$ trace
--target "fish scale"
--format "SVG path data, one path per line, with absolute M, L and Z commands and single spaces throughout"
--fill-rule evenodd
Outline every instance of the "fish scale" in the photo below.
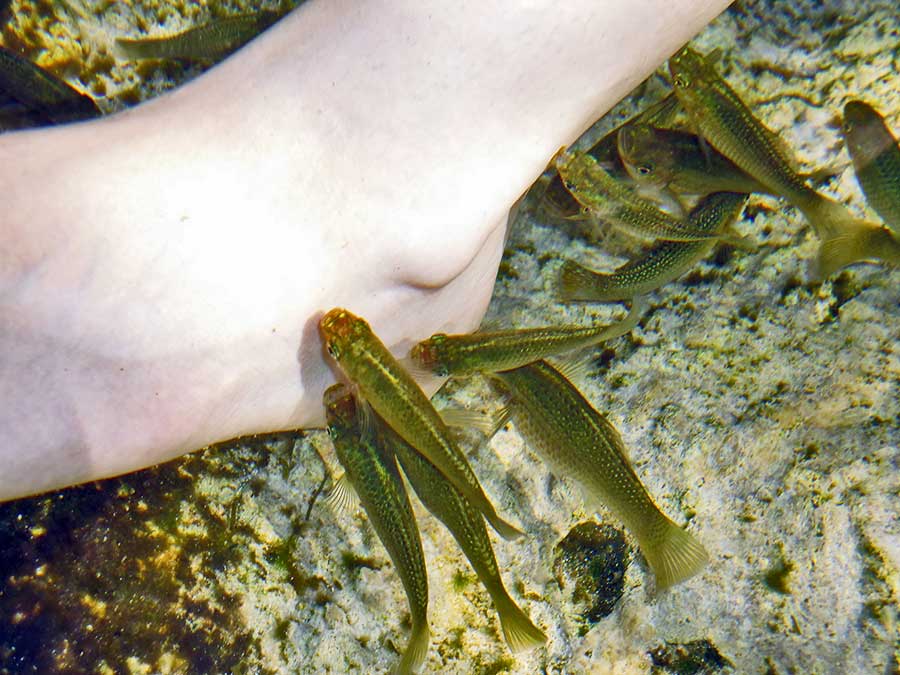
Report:
M 428 581 L 420 535 L 407 493 L 393 457 L 370 438 L 366 438 L 359 419 L 357 405 L 347 385 L 337 384 L 328 389 L 324 396 L 328 429 L 338 458 L 358 495 L 372 525 L 389 554 L 407 595 L 413 626 L 408 647 L 400 663 L 398 672 L 409 673 L 421 665 L 427 650 L 429 635 L 427 616 L 428 598 Z
M 845 106 L 843 129 L 847 146 L 853 162 L 857 179 L 865 194 L 866 200 L 896 235 L 900 236 L 900 147 L 879 113 L 869 105 L 860 101 L 851 101 Z
M 716 236 L 699 231 L 684 220 L 670 215 L 660 210 L 651 202 L 642 198 L 607 173 L 591 155 L 577 151 L 563 153 L 557 158 L 556 165 L 565 185 L 579 202 L 600 218 L 608 221 L 625 232 L 641 238 L 680 241 L 691 241 L 711 239 Z
M 616 338 L 630 331 L 637 323 L 640 317 L 632 312 L 621 322 L 608 326 L 566 326 L 511 330 L 456 335 L 436 334 L 414 346 L 409 355 L 413 362 L 439 376 L 452 376 L 512 369 L 548 356 L 586 347 Z
M 656 289 L 678 277 L 692 265 L 709 254 L 716 243 L 712 240 L 692 242 L 661 241 L 648 249 L 644 255 L 623 265 L 610 274 L 598 273 L 570 260 L 564 260 L 559 273 L 559 296 L 562 301 L 593 301 L 600 302 L 628 300 Z M 747 199 L 747 194 L 724 192 L 712 194 L 701 200 L 689 216 L 689 221 L 699 230 L 714 232 L 723 230 L 737 219 Z
M 617 431 L 602 414 L 595 410 L 565 376 L 544 360 L 517 369 L 498 373 L 493 377 L 510 395 L 509 409 L 517 428 L 530 446 L 546 461 L 557 474 L 577 480 L 591 496 L 600 499 L 635 537 L 656 578 L 658 588 L 663 589 L 687 578 L 699 571 L 709 560 L 706 551 L 696 539 L 665 516 L 653 502 L 627 458 L 627 452 Z
M 484 515 L 499 534 L 508 539 L 521 536 L 521 532 L 499 517 L 483 490 L 465 456 L 452 438 L 449 430 L 423 391 L 374 333 L 368 323 L 344 309 L 334 308 L 321 319 L 319 326 L 327 351 L 336 361 L 346 376 L 356 384 L 362 397 L 399 435 L 437 467 L 472 503 Z
M 411 485 L 426 508 L 446 526 L 460 546 L 480 580 L 492 598 L 500 620 L 505 639 L 513 651 L 519 651 L 539 645 L 546 641 L 546 637 L 531 621 L 510 597 L 503 583 L 482 515 L 470 505 L 464 497 L 431 463 L 412 448 L 389 427 L 382 430 L 385 445 L 392 449 Z
M 900 265 L 900 240 L 885 227 L 855 217 L 840 203 L 825 197 L 805 185 L 778 148 L 771 132 L 758 121 L 749 109 L 702 55 L 687 46 L 669 60 L 669 67 L 677 96 L 700 133 L 717 150 L 772 191 L 788 200 L 803 213 L 821 241 L 818 263 L 819 273 L 826 276 L 845 266 L 858 261 L 877 260 Z

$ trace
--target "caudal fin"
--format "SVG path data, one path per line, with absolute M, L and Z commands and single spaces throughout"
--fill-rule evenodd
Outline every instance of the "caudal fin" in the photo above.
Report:
M 608 275 L 597 273 L 571 260 L 565 260 L 560 268 L 556 286 L 556 295 L 562 302 L 581 301 L 610 301 L 623 299 L 620 294 L 612 293 L 607 282 Z
M 655 575 L 658 590 L 662 590 L 687 579 L 699 572 L 707 563 L 709 559 L 707 551 L 694 536 L 672 522 L 667 520 L 662 532 L 656 534 L 652 543 L 641 547 L 643 553 Z
M 501 518 L 494 512 L 489 513 L 484 513 L 485 518 L 496 532 L 505 540 L 514 540 L 523 536 L 524 532 L 515 527 Z
M 430 640 L 430 633 L 427 622 L 423 619 L 418 624 L 414 624 L 412 632 L 406 649 L 400 661 L 393 670 L 394 675 L 411 675 L 417 671 L 421 666 L 426 658 Z
M 855 262 L 868 261 L 880 261 L 900 266 L 900 240 L 886 227 L 864 221 L 857 221 L 855 225 L 822 242 L 817 263 L 819 276 L 824 279 L 840 269 Z
M 521 608 L 508 596 L 504 588 L 493 597 L 504 637 L 512 652 L 516 653 L 530 649 L 544 644 L 547 639 L 546 635 L 534 625 Z

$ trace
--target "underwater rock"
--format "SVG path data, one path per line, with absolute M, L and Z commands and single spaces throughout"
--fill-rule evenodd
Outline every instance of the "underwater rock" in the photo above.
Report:
M 629 547 L 622 531 L 609 525 L 588 521 L 576 524 L 554 549 L 553 572 L 561 588 L 570 593 L 574 604 L 581 608 L 581 615 L 588 623 L 595 623 L 611 613 L 624 592 L 625 573 L 628 566 Z
M 699 640 L 683 644 L 672 643 L 668 642 L 649 651 L 653 666 L 651 673 L 655 675 L 665 675 L 669 673 L 677 675 L 712 675 L 716 673 L 727 673 L 734 672 L 732 664 L 720 654 L 714 645 L 707 640 Z

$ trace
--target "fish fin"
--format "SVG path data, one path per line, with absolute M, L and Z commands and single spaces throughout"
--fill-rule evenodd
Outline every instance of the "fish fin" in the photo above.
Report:
M 334 482 L 334 484 L 326 500 L 327 502 L 335 512 L 341 515 L 353 512 L 358 508 L 359 502 L 359 498 L 346 473 L 342 473 Z
M 452 427 L 474 428 L 491 439 L 509 420 L 509 410 L 503 407 L 497 412 L 490 414 L 484 411 L 454 407 L 438 411 L 445 424 Z
M 820 247 L 817 263 L 817 273 L 822 280 L 840 269 L 855 262 L 868 261 L 878 261 L 900 266 L 900 239 L 892 235 L 890 230 L 883 226 L 859 220 L 860 225 L 855 229 L 846 231 L 823 242 Z
M 814 185 L 819 186 L 838 176 L 843 171 L 845 167 L 840 168 L 831 166 L 815 170 L 808 172 L 802 172 L 798 174 L 799 178 L 805 182 L 811 183 Z
M 430 642 L 430 631 L 426 621 L 422 620 L 418 625 L 414 625 L 406 648 L 400 661 L 391 672 L 397 675 L 411 675 L 417 671 L 421 667 L 425 660 Z
M 513 654 L 528 650 L 541 645 L 547 641 L 547 637 L 539 628 L 535 626 L 527 615 L 509 596 L 504 588 L 502 593 L 497 593 L 493 599 L 505 640 Z
M 437 375 L 430 369 L 419 364 L 411 355 L 396 358 L 397 360 L 404 369 L 415 379 L 420 382 L 433 380 Z
M 504 520 L 495 514 L 490 515 L 484 514 L 488 522 L 501 538 L 508 541 L 516 540 L 524 536 L 524 532 Z
M 573 355 L 562 359 L 545 359 L 545 361 L 571 382 L 581 381 L 588 377 L 594 360 L 594 354 L 590 351 L 584 352 L 577 352 Z
M 638 295 L 633 298 L 631 307 L 627 315 L 620 321 L 609 326 L 598 338 L 598 343 L 611 340 L 631 332 L 639 323 L 647 307 L 646 297 Z
M 359 429 L 359 436 L 362 441 L 368 441 L 375 438 L 377 431 L 377 416 L 374 410 L 366 400 L 358 396 L 357 399 L 357 409 Z
M 754 251 L 757 247 L 752 237 L 742 235 L 730 225 L 722 233 L 720 237 L 720 241 L 739 249 L 747 251 Z
M 605 292 L 611 290 L 606 287 L 606 280 L 610 275 L 596 272 L 569 259 L 564 259 L 559 269 L 556 283 L 555 294 L 560 302 L 587 301 L 614 301 L 604 297 Z M 603 300 L 596 300 L 597 296 L 602 296 Z
M 689 578 L 699 572 L 709 561 L 708 553 L 696 537 L 666 518 L 661 541 L 655 541 L 652 545 L 642 546 L 641 549 L 656 578 L 657 590 L 661 591 Z

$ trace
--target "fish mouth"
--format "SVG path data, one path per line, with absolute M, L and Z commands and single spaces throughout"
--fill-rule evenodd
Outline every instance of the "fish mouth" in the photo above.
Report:
M 320 333 L 326 342 L 335 337 L 342 338 L 346 338 L 351 335 L 354 325 L 361 320 L 350 312 L 342 308 L 334 308 L 328 312 L 320 319 L 319 326 Z

